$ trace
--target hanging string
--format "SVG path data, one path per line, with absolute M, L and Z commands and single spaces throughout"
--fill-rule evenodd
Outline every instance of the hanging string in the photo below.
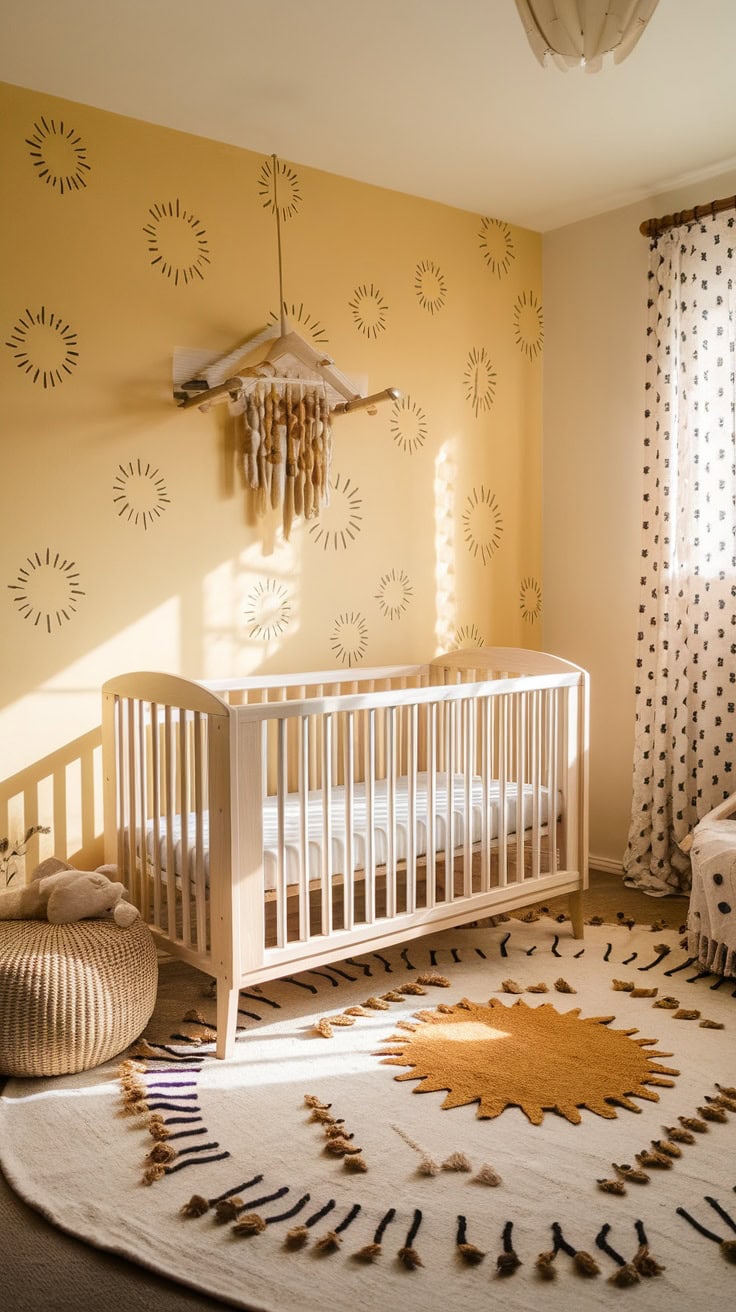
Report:
M 282 337 L 286 335 L 286 323 L 283 290 L 283 277 L 281 231 L 280 214 L 278 199 L 278 188 L 277 184 L 278 164 L 277 156 L 272 154 L 274 194 L 274 204 L 276 219 L 278 264 L 279 296 L 280 328 Z

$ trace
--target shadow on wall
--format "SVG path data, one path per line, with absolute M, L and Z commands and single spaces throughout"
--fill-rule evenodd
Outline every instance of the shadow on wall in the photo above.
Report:
M 28 877 L 39 861 L 53 854 L 82 869 L 92 869 L 102 862 L 102 840 L 103 818 L 102 793 L 101 730 L 99 726 L 0 783 L 0 836 L 8 836 L 13 846 L 31 826 L 49 826 L 50 833 L 34 835 L 29 842 L 24 856 L 18 859 L 15 878 L 21 880 Z

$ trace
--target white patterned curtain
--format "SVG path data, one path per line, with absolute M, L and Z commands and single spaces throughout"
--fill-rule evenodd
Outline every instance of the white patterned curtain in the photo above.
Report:
M 702 815 L 736 790 L 736 535 L 735 336 L 736 218 L 731 210 L 666 232 L 651 243 L 645 425 L 644 513 L 637 656 L 637 692 L 632 815 L 624 863 L 626 883 L 656 896 L 690 889 L 690 864 L 677 845 Z

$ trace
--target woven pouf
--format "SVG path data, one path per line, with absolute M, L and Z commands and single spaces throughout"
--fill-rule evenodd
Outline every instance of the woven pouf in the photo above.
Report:
M 0 922 L 0 1073 L 15 1076 L 56 1076 L 80 1071 L 99 1065 L 122 1051 L 143 1032 L 155 1005 L 158 978 L 157 957 L 152 935 L 144 922 L 137 918 L 130 927 L 120 928 L 111 920 L 86 920 L 60 926 L 37 920 Z

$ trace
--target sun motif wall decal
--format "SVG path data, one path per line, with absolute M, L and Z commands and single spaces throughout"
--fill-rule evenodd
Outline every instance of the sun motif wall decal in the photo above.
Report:
M 425 412 L 407 393 L 392 404 L 390 427 L 392 438 L 402 451 L 411 454 L 424 445 L 428 432 L 428 427 Z
M 464 383 L 466 398 L 470 402 L 477 418 L 481 411 L 489 410 L 494 400 L 497 380 L 497 375 L 484 347 L 471 349 L 466 365 L 464 375 Z
M 289 623 L 291 609 L 286 586 L 271 578 L 264 581 L 260 580 L 248 595 L 244 616 L 248 629 L 248 637 L 270 641 L 283 633 Z
M 357 288 L 348 304 L 354 321 L 359 331 L 369 338 L 376 338 L 386 327 L 386 315 L 388 307 L 381 293 L 374 283 L 361 285 Z
M 523 619 L 528 622 L 533 622 L 540 616 L 542 602 L 541 589 L 538 581 L 530 576 L 522 580 L 520 592 L 520 607 Z
M 456 631 L 454 637 L 454 645 L 455 649 L 459 650 L 471 648 L 482 648 L 485 644 L 485 640 L 475 624 L 460 626 Z
M 541 304 L 533 292 L 524 292 L 516 300 L 513 312 L 514 334 L 516 343 L 531 361 L 541 352 L 544 339 L 543 316 Z
M 158 469 L 137 459 L 135 463 L 131 461 L 126 465 L 120 464 L 113 485 L 113 501 L 119 517 L 136 526 L 147 530 L 148 526 L 161 516 L 170 503 L 164 480 Z
M 148 240 L 148 249 L 151 256 L 151 265 L 172 281 L 175 286 L 191 283 L 195 277 L 203 280 L 205 268 L 210 264 L 209 248 L 205 229 L 199 220 L 185 209 L 178 198 L 174 201 L 156 204 L 149 209 L 150 221 L 145 225 L 143 230 Z
M 47 119 L 42 116 L 34 125 L 33 133 L 26 140 L 37 178 L 56 189 L 63 195 L 71 190 L 80 190 L 86 187 L 90 168 L 85 147 L 76 131 L 61 121 L 57 124 L 53 118 Z
M 27 309 L 20 315 L 5 344 L 13 353 L 16 365 L 29 376 L 34 384 L 41 384 L 45 389 L 54 388 L 72 375 L 72 370 L 77 366 L 79 357 L 77 335 L 63 318 L 42 306 L 35 314 Z
M 480 557 L 484 565 L 489 561 L 497 549 L 500 542 L 503 529 L 502 516 L 494 494 L 482 485 L 467 497 L 462 519 L 466 544 L 474 556 Z
M 330 636 L 330 645 L 336 659 L 341 663 L 350 667 L 362 660 L 367 648 L 367 626 L 364 616 L 358 612 L 345 612 L 338 616 L 333 625 Z
M 276 168 L 274 172 L 274 159 L 270 157 L 264 161 L 258 180 L 258 191 L 264 208 L 269 209 L 274 214 L 276 210 L 276 199 L 278 200 L 279 216 L 283 221 L 291 219 L 299 210 L 302 199 L 298 175 L 292 167 L 280 159 L 276 161 Z
M 581 1108 L 607 1119 L 616 1119 L 618 1107 L 637 1112 L 642 1110 L 631 1098 L 658 1101 L 659 1096 L 650 1086 L 672 1087 L 679 1071 L 653 1061 L 673 1054 L 646 1050 L 658 1040 L 630 1037 L 638 1031 L 608 1029 L 613 1016 L 581 1018 L 579 1007 L 562 1014 L 550 1004 L 529 1007 L 522 999 L 509 1007 L 496 998 L 485 1005 L 464 999 L 444 1012 L 423 1013 L 424 1019 L 409 1036 L 396 1034 L 385 1040 L 383 1064 L 412 1068 L 394 1078 L 400 1081 L 419 1080 L 415 1093 L 447 1092 L 441 1107 L 449 1109 L 478 1103 L 477 1118 L 494 1119 L 510 1107 L 518 1107 L 532 1124 L 541 1125 L 545 1111 L 553 1111 L 573 1124 L 581 1123 Z
M 47 633 L 69 621 L 77 609 L 77 600 L 86 594 L 79 588 L 79 574 L 75 562 L 62 558 L 59 552 L 54 553 L 47 547 L 45 551 L 28 556 L 18 572 L 16 582 L 8 585 L 21 616 L 34 624 L 45 628 Z
M 447 286 L 446 281 L 438 265 L 432 260 L 420 260 L 416 267 L 414 288 L 421 307 L 434 316 L 445 304 L 447 295 Z
M 298 325 L 302 331 L 302 336 L 306 336 L 315 346 L 327 346 L 328 338 L 324 325 L 310 314 L 305 308 L 303 302 L 298 305 L 294 302 L 288 303 L 284 300 L 283 307 L 285 315 L 294 325 Z M 270 311 L 268 322 L 272 324 L 280 323 L 280 316 L 274 311 Z
M 478 234 L 480 247 L 483 257 L 490 270 L 500 278 L 507 273 L 515 257 L 515 250 L 510 226 L 505 222 L 490 218 L 482 218 L 480 233 Z
M 404 570 L 391 569 L 388 573 L 383 575 L 380 580 L 376 599 L 383 614 L 390 621 L 398 620 L 407 609 L 413 595 L 413 590 L 408 576 Z
M 362 498 L 358 488 L 347 478 L 338 473 L 330 483 L 330 503 L 321 509 L 319 518 L 310 522 L 309 532 L 314 542 L 321 544 L 326 552 L 331 546 L 335 551 L 346 550 L 362 530 Z

